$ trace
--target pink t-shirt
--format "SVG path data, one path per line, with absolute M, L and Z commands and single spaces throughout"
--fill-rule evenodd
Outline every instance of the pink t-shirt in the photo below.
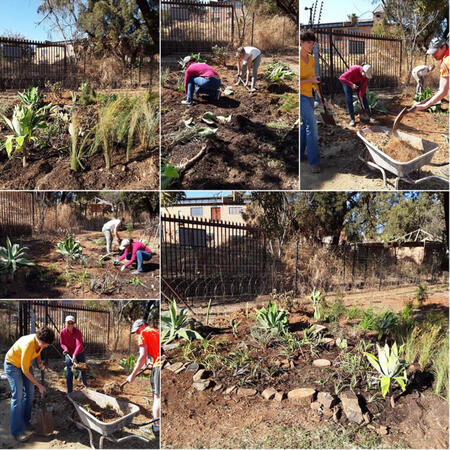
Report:
M 353 84 L 356 84 L 362 80 L 361 87 L 360 86 L 359 96 L 361 97 L 364 95 L 368 81 L 368 77 L 362 76 L 362 66 L 356 65 L 357 66 L 352 66 L 345 72 L 339 77 L 339 80 L 348 85 L 352 87 Z
M 185 93 L 187 93 L 187 87 L 189 79 L 193 77 L 206 77 L 204 78 L 215 77 L 220 78 L 217 72 L 210 66 L 204 63 L 192 63 L 187 69 L 185 73 L 185 79 L 184 83 L 185 89 Z
M 60 342 L 61 348 L 69 353 L 73 357 L 84 351 L 84 347 L 82 341 L 82 333 L 78 328 L 74 327 L 71 335 L 67 328 L 62 329 L 60 333 Z
M 124 264 L 126 268 L 127 267 L 133 263 L 136 259 L 136 253 L 139 249 L 140 250 L 151 253 L 151 250 L 146 246 L 142 243 L 138 241 L 133 241 L 131 244 L 131 250 L 129 245 L 128 247 L 127 247 L 122 255 L 118 258 L 119 262 L 126 258 L 127 254 L 131 252 L 132 254 L 131 259 Z

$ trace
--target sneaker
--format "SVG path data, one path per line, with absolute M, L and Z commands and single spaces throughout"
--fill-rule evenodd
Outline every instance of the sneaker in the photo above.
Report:
M 182 99 L 181 104 L 190 106 L 194 103 L 192 101 L 184 100 L 183 101 Z
M 131 272 L 134 276 L 135 275 L 143 273 L 142 271 L 135 270 Z
M 153 433 L 155 436 L 159 435 L 160 431 L 160 427 L 159 424 L 153 423 L 152 425 L 152 429 Z
M 372 124 L 376 122 L 374 118 L 372 117 L 369 118 L 369 123 L 373 123 Z
M 24 442 L 28 441 L 31 436 L 32 436 L 33 432 L 27 431 L 18 435 L 15 435 L 15 439 L 19 442 Z
M 320 166 L 318 165 L 315 165 L 311 166 L 311 172 L 314 173 L 320 173 L 321 171 Z
M 354 120 L 350 120 L 349 125 L 351 126 L 355 126 L 355 121 Z

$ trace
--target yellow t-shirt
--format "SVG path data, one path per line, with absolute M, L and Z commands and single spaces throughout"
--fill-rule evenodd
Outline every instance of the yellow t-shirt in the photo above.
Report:
M 449 51 L 447 50 L 446 54 L 445 54 L 440 67 L 440 77 L 446 78 L 444 77 L 449 77 L 450 67 L 450 62 Z
M 308 97 L 312 97 L 313 95 L 312 89 L 315 88 L 317 89 L 317 84 L 310 82 L 302 82 L 302 78 L 303 79 L 315 78 L 315 61 L 313 55 L 308 55 L 308 62 L 306 63 L 300 58 L 300 94 Z
M 6 355 L 5 360 L 9 363 L 21 369 L 24 373 L 28 373 L 33 360 L 40 355 L 42 349 L 41 347 L 37 353 L 34 347 L 36 347 L 35 340 L 35 333 L 30 335 L 23 336 L 17 340 L 9 350 Z

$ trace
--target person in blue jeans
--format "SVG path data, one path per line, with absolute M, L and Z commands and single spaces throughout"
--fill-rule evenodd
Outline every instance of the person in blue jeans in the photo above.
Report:
M 136 262 L 137 270 L 133 271 L 132 274 L 136 274 L 144 272 L 143 261 L 149 261 L 152 257 L 152 253 L 150 249 L 141 242 L 137 241 L 133 241 L 133 239 L 123 239 L 119 248 L 119 249 L 125 252 L 118 259 L 113 262 L 116 266 L 120 261 L 127 260 L 121 268 L 121 272 L 134 263 L 132 262 Z
M 17 441 L 24 442 L 28 440 L 32 434 L 30 427 L 32 408 L 34 393 L 34 385 L 38 388 L 42 396 L 46 395 L 46 390 L 44 386 L 35 379 L 32 367 L 33 360 L 35 359 L 40 370 L 45 370 L 45 366 L 41 358 L 41 351 L 53 343 L 55 337 L 54 331 L 45 325 L 37 330 L 35 334 L 23 336 L 16 341 L 6 354 L 4 364 L 4 371 L 10 385 L 11 389 L 10 424 L 10 431 Z

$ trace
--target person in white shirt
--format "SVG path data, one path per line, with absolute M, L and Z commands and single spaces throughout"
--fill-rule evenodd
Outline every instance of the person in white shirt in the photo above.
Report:
M 114 237 L 120 245 L 121 240 L 118 232 L 119 228 L 122 223 L 124 219 L 122 218 L 118 218 L 110 220 L 103 225 L 102 232 L 104 233 L 106 241 L 106 248 L 108 255 L 112 250 L 112 245 Z
M 246 78 L 245 85 L 248 85 L 249 77 L 250 72 L 252 71 L 251 82 L 251 92 L 255 91 L 255 86 L 257 74 L 261 59 L 261 51 L 255 47 L 239 47 L 236 52 L 237 64 L 237 68 L 238 72 L 236 76 L 239 77 L 245 70 L 246 74 Z
M 422 94 L 425 89 L 425 86 L 426 80 L 431 72 L 435 69 L 434 65 L 421 65 L 414 67 L 412 70 L 412 75 L 416 82 L 416 93 L 421 94 Z

